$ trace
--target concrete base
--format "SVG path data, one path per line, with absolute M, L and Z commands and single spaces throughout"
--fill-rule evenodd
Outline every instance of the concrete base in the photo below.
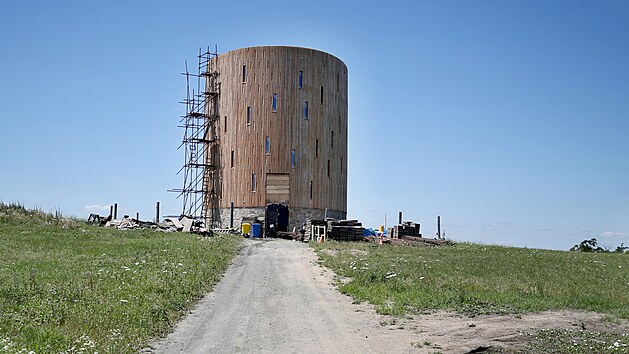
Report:
M 325 210 L 317 209 L 289 207 L 289 226 L 288 231 L 292 231 L 294 227 L 298 231 L 301 229 L 303 224 L 308 220 L 316 219 L 317 220 L 323 220 L 326 214 Z M 243 217 L 257 217 L 264 221 L 265 211 L 265 207 L 252 207 L 250 208 L 234 208 L 234 216 L 233 225 L 235 229 L 240 229 L 241 227 Z M 230 208 L 220 209 L 220 228 L 229 228 L 230 224 Z M 346 218 L 346 212 L 331 210 L 327 210 L 327 217 L 342 220 Z

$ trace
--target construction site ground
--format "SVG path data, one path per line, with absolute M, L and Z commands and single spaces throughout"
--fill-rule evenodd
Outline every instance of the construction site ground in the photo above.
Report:
M 318 265 L 316 255 L 306 244 L 289 240 L 267 239 L 251 240 L 247 239 L 241 252 L 212 293 L 207 294 L 187 316 L 176 325 L 173 333 L 155 343 L 143 352 L 172 353 L 249 352 L 298 353 L 449 353 L 483 352 L 484 348 L 512 348 L 525 344 L 526 337 L 521 334 L 543 328 L 574 329 L 578 326 L 587 326 L 588 330 L 607 330 L 609 325 L 604 322 L 600 314 L 580 312 L 550 312 L 520 315 L 490 315 L 471 318 L 463 315 L 444 312 L 398 318 L 376 314 L 370 305 L 353 303 L 351 298 L 338 292 L 334 285 L 334 273 Z

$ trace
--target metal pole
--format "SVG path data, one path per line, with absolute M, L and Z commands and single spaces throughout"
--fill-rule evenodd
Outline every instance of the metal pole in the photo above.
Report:
M 156 213 L 155 222 L 158 223 L 159 223 L 160 217 L 160 203 L 158 200 L 156 203 Z
M 234 227 L 234 222 L 233 224 L 234 218 L 234 204 L 232 201 L 230 204 L 230 229 L 233 229 Z
M 139 212 L 136 212 L 136 220 L 140 221 L 139 220 Z
M 110 211 L 109 216 L 113 217 L 113 206 L 114 205 L 110 206 Z
M 117 203 L 114 203 L 114 210 L 113 219 L 116 220 L 117 218 L 117 212 L 118 208 Z
M 400 211 L 399 214 L 399 222 L 400 226 L 402 224 L 403 216 L 402 211 Z

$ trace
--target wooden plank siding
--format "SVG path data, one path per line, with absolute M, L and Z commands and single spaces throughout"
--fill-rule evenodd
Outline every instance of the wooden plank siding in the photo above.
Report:
M 266 181 L 267 176 L 287 176 L 289 205 L 296 207 L 347 211 L 347 67 L 340 59 L 323 52 L 305 48 L 281 47 L 253 47 L 234 50 L 219 55 L 213 59 L 219 75 L 220 88 L 219 111 L 220 117 L 216 130 L 219 141 L 219 172 L 221 179 L 220 208 L 228 208 L 233 201 L 235 207 L 247 207 L 264 206 L 268 200 L 276 200 L 265 195 L 270 191 L 267 186 L 277 187 L 277 181 Z M 295 149 L 296 165 L 294 169 L 291 165 L 291 149 Z M 298 88 L 299 71 L 303 71 L 303 88 Z M 277 108 L 275 113 L 272 108 L 272 98 L 275 93 L 277 100 Z M 257 190 L 252 191 L 252 175 L 256 176 Z M 247 124 L 247 108 L 251 106 L 251 123 Z M 304 104 L 308 102 L 308 120 L 304 116 Z M 265 143 L 269 136 L 269 153 L 265 154 Z M 312 199 L 309 193 L 309 181 L 313 182 Z M 234 150 L 234 167 L 231 167 L 231 150 Z M 246 79 L 243 83 L 243 65 L 246 65 Z M 323 87 L 323 103 L 321 103 L 321 87 Z
M 290 201 L 290 175 L 286 173 L 266 173 L 266 186 L 265 190 L 266 196 L 266 203 L 286 203 Z

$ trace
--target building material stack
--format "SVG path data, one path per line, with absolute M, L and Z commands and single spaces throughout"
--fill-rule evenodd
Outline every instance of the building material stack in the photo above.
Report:
M 327 234 L 328 239 L 331 239 L 339 241 L 363 241 L 363 237 L 364 229 L 361 223 L 356 220 L 335 220 L 333 221 L 328 221 L 327 229 L 328 235 Z
M 396 239 L 405 236 L 422 237 L 420 230 L 420 224 L 412 222 L 405 222 L 399 225 L 395 225 L 393 228 L 389 229 L 389 233 L 390 237 Z
M 324 227 L 324 233 L 325 231 L 325 227 L 327 226 L 327 222 L 323 220 L 307 220 L 305 224 L 304 225 L 304 241 L 317 241 L 316 237 L 313 233 L 313 229 L 316 228 L 320 227 Z

